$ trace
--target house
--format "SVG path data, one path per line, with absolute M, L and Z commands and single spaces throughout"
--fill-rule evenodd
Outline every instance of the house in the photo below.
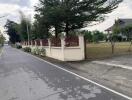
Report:
M 123 28 L 127 26 L 132 25 L 132 19 L 117 19 L 119 20 L 115 20 L 115 22 L 112 26 L 105 30 L 108 34 L 107 35 L 107 40 L 111 35 L 112 33 L 114 28 L 116 27 L 114 26 L 118 26 L 119 28 Z M 120 33 L 117 35 L 123 39 L 123 40 L 127 40 L 129 38 L 127 36 L 122 33 Z
M 117 23 L 119 28 L 123 28 L 129 25 L 132 25 L 132 19 L 119 19 L 114 21 L 116 22 L 113 24 L 114 25 L 105 30 L 107 33 L 111 33 L 113 30 L 116 24 L 117 26 Z

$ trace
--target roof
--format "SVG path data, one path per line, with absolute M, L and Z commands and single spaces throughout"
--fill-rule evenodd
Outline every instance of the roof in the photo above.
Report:
M 110 27 L 104 31 L 112 31 L 113 26 Z
M 118 21 L 119 25 L 119 27 L 123 28 L 124 27 L 130 25 L 132 25 L 132 19 L 119 19 L 115 21 L 114 25 L 105 30 L 106 31 L 112 31 L 112 29 L 113 29 L 116 22 Z

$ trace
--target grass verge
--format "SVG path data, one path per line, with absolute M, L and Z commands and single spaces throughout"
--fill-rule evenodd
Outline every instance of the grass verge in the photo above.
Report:
M 92 43 L 93 44 L 87 44 L 87 58 L 90 59 L 101 59 L 110 57 L 115 56 L 117 56 L 125 54 L 132 54 L 132 51 L 128 51 L 130 46 L 130 42 L 119 42 L 121 43 L 117 42 L 119 43 L 115 43 L 115 50 L 114 54 L 112 54 L 112 50 L 111 45 L 110 43 L 100 43 L 96 44 Z
M 0 57 L 2 53 L 2 47 L 0 47 Z

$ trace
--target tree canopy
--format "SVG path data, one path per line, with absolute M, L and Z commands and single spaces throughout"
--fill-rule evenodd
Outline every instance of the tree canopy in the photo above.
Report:
M 127 37 L 129 39 L 127 40 L 132 40 L 132 33 L 131 35 L 132 31 L 132 25 L 128 25 L 124 27 L 120 27 L 117 25 L 115 25 L 113 29 L 113 34 L 116 35 L 122 35 Z
M 113 10 L 118 7 L 118 4 L 123 0 L 39 0 L 40 2 L 40 3 L 36 8 L 37 13 L 36 15 L 36 19 L 40 22 L 41 19 L 41 23 L 39 23 L 39 24 L 43 23 L 44 27 L 45 25 L 48 26 L 47 29 L 51 28 L 51 26 L 55 28 L 55 35 L 58 35 L 58 33 L 63 32 L 61 31 L 66 32 L 67 36 L 69 34 L 69 30 L 70 31 L 76 30 L 82 28 L 87 26 L 85 25 L 92 23 L 92 22 L 103 21 L 105 17 L 104 18 L 104 14 L 110 13 Z
M 21 12 L 19 12 L 20 14 L 21 20 L 20 18 L 21 21 L 19 25 L 19 33 L 22 41 L 27 40 L 28 40 L 29 37 L 27 36 L 32 34 L 30 34 L 31 32 L 31 25 L 32 27 L 30 20 L 27 18 L 26 17 L 23 12 L 19 11 Z
M 25 17 L 24 13 L 20 12 L 21 17 L 21 21 L 20 24 L 16 23 L 12 21 L 8 20 L 5 26 L 7 30 L 7 34 L 10 36 L 10 40 L 12 43 L 19 42 L 21 38 L 22 41 L 27 41 L 30 37 L 30 40 L 38 39 L 47 38 L 51 35 L 55 34 L 56 37 L 60 36 L 62 34 L 66 33 L 67 36 L 74 33 L 82 28 L 87 27 L 87 25 L 93 23 L 93 22 L 97 22 L 104 21 L 105 19 L 105 15 L 111 12 L 118 7 L 119 3 L 123 1 L 121 0 L 39 0 L 39 3 L 35 8 L 36 13 L 34 17 L 35 19 L 34 23 L 32 25 L 31 22 Z M 87 34 L 87 37 L 92 37 L 89 32 L 89 34 Z
M 20 37 L 18 33 L 18 29 L 17 31 L 18 27 L 18 24 L 13 21 L 7 20 L 5 27 L 6 28 L 6 32 L 9 36 L 9 38 L 10 42 L 14 44 L 14 43 L 19 42 L 20 42 Z
M 1 33 L 0 38 L 0 45 L 3 45 L 5 40 L 5 38 Z

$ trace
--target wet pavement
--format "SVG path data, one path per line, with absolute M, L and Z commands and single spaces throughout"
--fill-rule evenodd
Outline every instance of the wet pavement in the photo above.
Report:
M 71 74 L 53 66 L 47 63 L 37 59 L 23 52 L 5 45 L 4 50 L 4 51 L 0 58 L 0 100 L 128 100 L 128 99 L 109 91 L 91 83 Z

